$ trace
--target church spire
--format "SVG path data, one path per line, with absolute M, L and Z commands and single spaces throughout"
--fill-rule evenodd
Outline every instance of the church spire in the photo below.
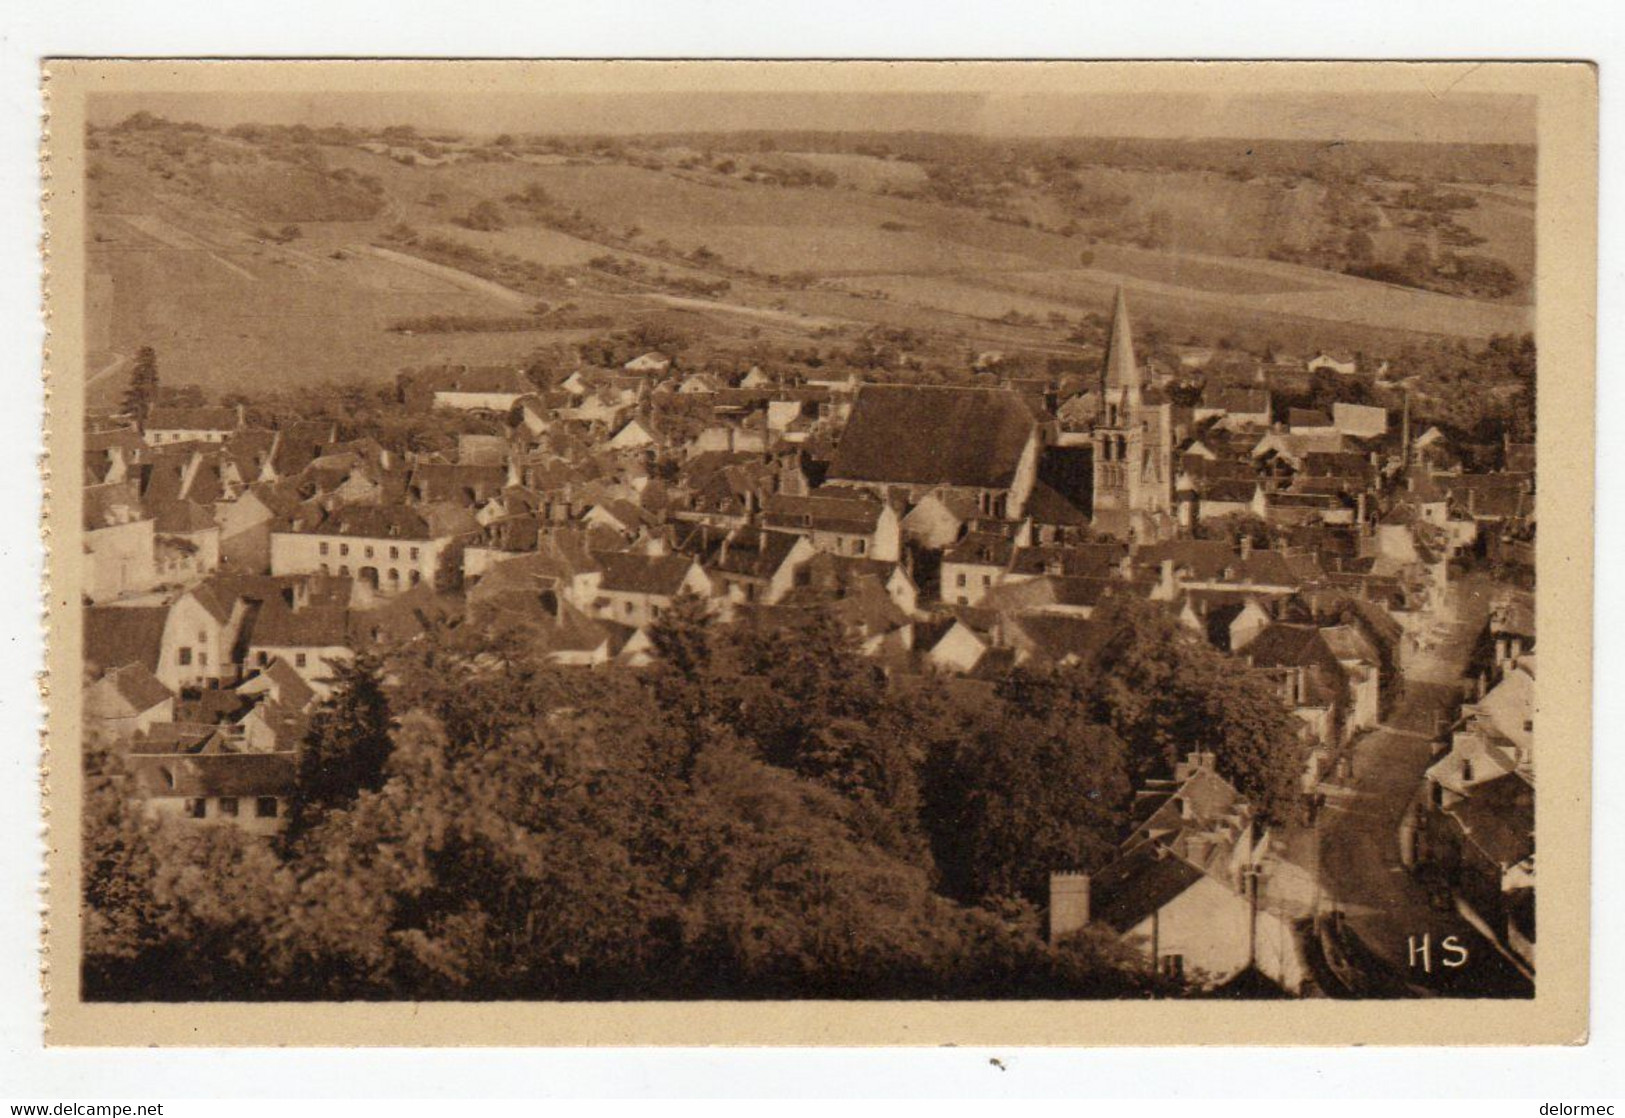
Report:
M 1130 390 L 1137 395 L 1141 386 L 1139 369 L 1136 363 L 1124 289 L 1120 285 L 1116 292 L 1115 309 L 1106 354 L 1104 372 L 1104 386 L 1107 390 L 1118 389 Z

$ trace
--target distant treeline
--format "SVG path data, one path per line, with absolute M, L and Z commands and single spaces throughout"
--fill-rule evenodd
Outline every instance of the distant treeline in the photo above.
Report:
M 419 334 L 450 333 L 514 332 L 538 329 L 540 324 L 535 316 L 504 316 L 448 315 L 443 314 L 410 317 L 396 320 L 388 327 L 389 332 Z
M 1319 140 L 1179 139 L 1064 137 L 997 139 L 972 135 L 923 132 L 742 131 L 659 134 L 621 137 L 623 143 L 678 145 L 723 150 L 749 149 L 871 155 L 925 162 L 1039 161 L 1051 156 L 1091 164 L 1154 169 L 1298 175 L 1322 165 L 1359 166 L 1367 172 L 1400 179 L 1526 184 L 1535 182 L 1536 150 L 1534 145 L 1475 143 L 1427 143 L 1392 141 L 1349 141 L 1332 144 Z

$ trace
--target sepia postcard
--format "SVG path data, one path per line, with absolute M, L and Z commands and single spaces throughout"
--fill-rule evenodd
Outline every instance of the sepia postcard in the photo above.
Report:
M 1577 1044 L 1588 1037 L 1596 161 L 1596 69 L 1573 63 L 632 62 L 59 60 L 44 65 L 48 604 L 46 1042 L 61 1045 L 1067 1044 Z

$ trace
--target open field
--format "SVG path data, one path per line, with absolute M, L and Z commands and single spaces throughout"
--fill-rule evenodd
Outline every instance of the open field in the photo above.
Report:
M 1051 228 L 993 220 L 976 208 L 879 193 L 880 188 L 920 190 L 926 178 L 922 165 L 864 155 L 790 152 L 738 154 L 739 174 L 675 166 L 690 152 L 651 148 L 649 167 L 597 157 L 408 166 L 359 147 L 322 147 L 320 160 L 339 177 L 279 171 L 256 181 L 254 145 L 231 141 L 221 149 L 240 163 L 170 177 L 141 151 L 101 151 L 91 194 L 92 371 L 106 370 L 144 344 L 157 348 L 166 380 L 223 389 L 269 377 L 288 384 L 387 379 L 405 364 L 520 360 L 539 345 L 582 337 L 580 329 L 408 336 L 387 330 L 397 320 L 430 315 L 510 316 L 542 299 L 625 326 L 651 315 L 674 315 L 719 339 L 769 337 L 794 345 L 883 324 L 928 332 L 946 344 L 1065 353 L 1064 334 L 1047 320 L 1105 312 L 1114 286 L 1126 286 L 1142 319 L 1174 335 L 1264 334 L 1297 345 L 1379 349 L 1408 333 L 1482 338 L 1529 329 L 1528 307 L 1445 296 L 1261 258 L 1268 239 L 1306 242 L 1321 234 L 1323 187 L 1271 178 L 1243 181 L 1205 171 L 1158 173 L 1091 165 L 1079 168 L 1080 198 L 1106 216 L 1165 214 L 1168 247 L 1152 250 L 1057 233 L 1065 213 L 1052 197 L 1017 193 L 1012 208 Z M 452 268 L 375 250 L 386 233 L 400 224 L 492 254 L 505 253 L 558 271 L 556 289 L 519 291 Z M 1459 215 L 1520 272 L 1533 264 L 1533 208 L 1529 189 L 1474 187 L 1480 205 Z M 753 159 L 767 167 L 801 166 L 836 174 L 837 187 L 793 187 L 743 181 Z M 558 211 L 579 217 L 570 234 L 540 223 L 504 201 L 535 184 Z M 486 199 L 511 210 L 506 228 L 480 233 L 452 221 Z M 678 280 L 730 281 L 724 295 L 702 299 L 646 282 L 661 273 Z M 642 265 L 644 278 L 611 279 L 589 269 L 588 260 L 607 254 Z M 276 244 L 262 215 L 275 212 L 296 225 L 297 239 Z M 1389 227 L 1374 235 L 1397 254 L 1410 234 Z M 799 275 L 812 286 L 774 286 L 760 277 Z M 720 262 L 673 259 L 704 245 Z M 994 321 L 1012 310 L 1037 320 L 1037 326 Z M 118 376 L 104 375 L 92 390 L 116 392 Z M 361 217 L 359 185 L 373 202 Z M 280 183 L 287 198 L 265 192 Z

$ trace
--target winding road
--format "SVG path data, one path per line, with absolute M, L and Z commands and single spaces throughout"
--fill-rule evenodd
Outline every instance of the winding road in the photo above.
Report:
M 1446 626 L 1436 647 L 1413 658 L 1403 690 L 1386 723 L 1355 742 L 1352 782 L 1328 787 L 1328 807 L 1319 830 L 1322 914 L 1340 913 L 1330 926 L 1365 991 L 1378 996 L 1525 997 L 1532 993 L 1528 981 L 1452 908 L 1433 905 L 1428 888 L 1401 865 L 1398 836 L 1402 818 L 1418 797 L 1424 772 L 1432 761 L 1435 736 L 1453 715 L 1460 693 L 1460 680 L 1476 636 L 1487 616 L 1493 583 L 1477 578 L 1452 587 L 1453 622 Z M 1465 964 L 1447 968 L 1443 943 L 1451 935 L 1468 950 Z M 1425 963 L 1419 947 L 1429 945 Z

